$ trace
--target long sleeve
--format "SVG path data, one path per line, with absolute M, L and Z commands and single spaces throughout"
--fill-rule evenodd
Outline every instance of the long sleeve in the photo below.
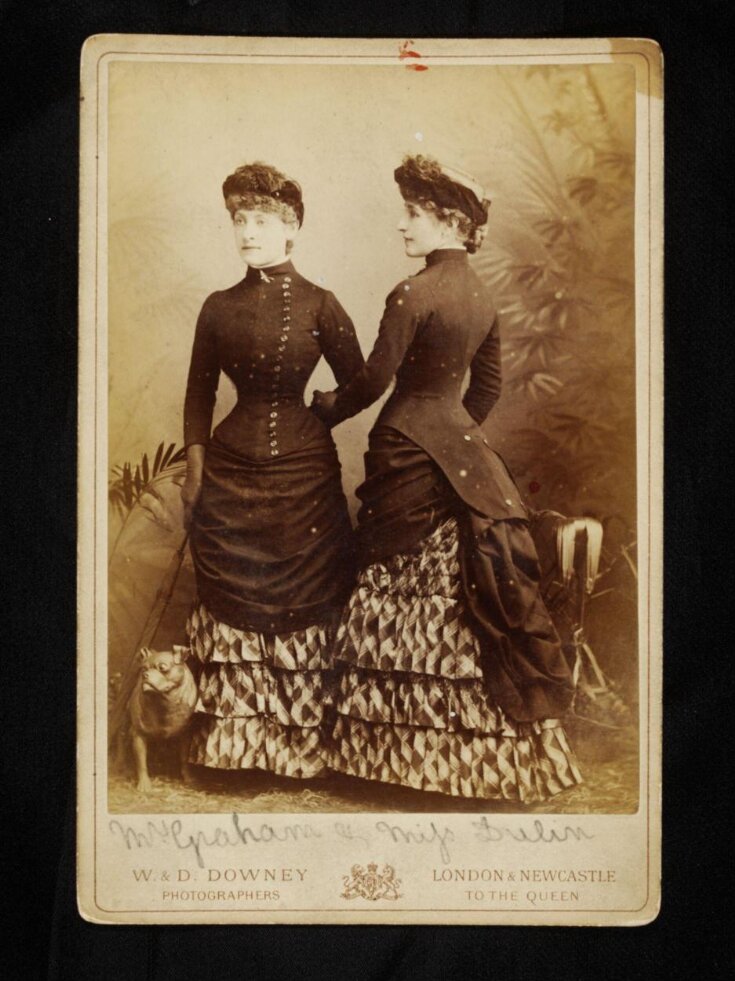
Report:
M 327 291 L 318 318 L 320 347 L 335 376 L 338 386 L 346 385 L 364 364 L 364 358 L 355 331 L 353 323 L 332 292 Z
M 479 425 L 483 422 L 498 399 L 501 391 L 501 376 L 500 343 L 497 317 L 487 336 L 478 349 L 470 365 L 470 382 L 463 399 L 463 403 L 467 411 Z
M 197 443 L 207 444 L 210 436 L 213 412 L 220 373 L 220 368 L 214 331 L 210 297 L 204 304 L 198 318 L 193 345 L 187 384 L 184 408 L 184 445 L 188 446 Z
M 411 294 L 410 284 L 400 283 L 388 296 L 377 339 L 372 351 L 364 365 L 354 376 L 351 381 L 338 391 L 334 407 L 330 415 L 330 423 L 334 425 L 358 413 L 376 401 L 388 388 L 414 338 L 420 317 L 418 303 Z

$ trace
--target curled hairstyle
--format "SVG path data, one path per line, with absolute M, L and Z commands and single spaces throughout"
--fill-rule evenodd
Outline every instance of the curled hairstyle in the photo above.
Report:
M 298 183 L 271 166 L 260 162 L 255 162 L 240 167 L 225 179 L 222 190 L 226 206 L 232 217 L 240 209 L 257 209 L 276 214 L 285 222 L 296 222 L 299 227 L 303 224 L 304 210 L 301 188 Z
M 438 220 L 446 224 L 454 224 L 469 254 L 476 252 L 485 237 L 490 201 L 484 194 L 481 187 L 470 177 L 444 167 L 436 161 L 423 155 L 405 156 L 401 166 L 395 170 L 394 176 L 404 201 L 416 203 L 426 210 L 434 213 Z

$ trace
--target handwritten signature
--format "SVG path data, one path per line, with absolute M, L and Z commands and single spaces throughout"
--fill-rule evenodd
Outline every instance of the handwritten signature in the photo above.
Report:
M 370 830 L 353 830 L 352 826 L 340 821 L 329 827 L 321 828 L 309 823 L 272 824 L 265 822 L 254 825 L 244 824 L 240 815 L 233 813 L 228 825 L 220 825 L 208 831 L 197 829 L 187 830 L 181 819 L 149 819 L 142 826 L 112 818 L 109 823 L 109 832 L 120 839 L 127 851 L 170 845 L 192 854 L 200 868 L 205 868 L 205 851 L 213 849 L 230 849 L 245 846 L 278 846 L 290 842 L 298 843 L 328 837 L 332 831 L 338 838 L 370 844 Z M 486 844 L 497 844 L 507 840 L 526 845 L 549 845 L 571 841 L 590 840 L 595 836 L 580 826 L 548 824 L 537 818 L 531 824 L 501 825 L 492 823 L 486 815 L 472 822 L 474 840 Z M 438 849 L 441 861 L 446 864 L 451 860 L 450 845 L 457 841 L 457 832 L 448 826 L 441 826 L 432 820 L 428 825 L 417 823 L 411 825 L 398 821 L 379 820 L 371 828 L 377 835 L 399 846 L 414 849 Z

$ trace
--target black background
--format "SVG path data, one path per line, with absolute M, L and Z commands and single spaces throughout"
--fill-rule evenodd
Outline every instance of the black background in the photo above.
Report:
M 330 978 L 562 978 L 723 977 L 730 974 L 728 887 L 732 868 L 729 734 L 732 728 L 732 546 L 725 532 L 732 495 L 726 465 L 732 454 L 732 274 L 730 210 L 733 174 L 725 149 L 733 139 L 733 72 L 728 50 L 729 3 L 599 3 L 540 0 L 523 4 L 424 0 L 359 5 L 273 1 L 267 4 L 221 0 L 29 2 L 0 0 L 0 154 L 2 314 L 2 533 L 0 563 L 3 573 L 1 642 L 3 710 L 0 795 L 7 818 L 2 830 L 2 932 L 10 947 L 4 976 L 85 981 Z M 83 922 L 76 913 L 73 872 L 75 641 L 75 530 L 78 145 L 78 62 L 85 37 L 105 32 L 419 37 L 634 36 L 655 38 L 664 48 L 666 139 L 666 525 L 664 901 L 656 922 L 638 929 L 278 927 L 98 927 Z

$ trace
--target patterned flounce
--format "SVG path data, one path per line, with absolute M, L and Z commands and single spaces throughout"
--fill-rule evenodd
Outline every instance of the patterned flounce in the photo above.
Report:
M 301 728 L 283 725 L 263 716 L 218 719 L 203 715 L 201 726 L 193 738 L 190 753 L 190 762 L 210 767 L 241 770 L 256 769 L 265 770 L 283 776 L 305 779 L 324 776 L 326 771 L 321 729 L 315 728 Z
M 528 803 L 541 802 L 580 782 L 581 778 L 562 727 L 552 720 L 531 724 L 537 731 L 514 737 L 478 734 L 472 731 L 448 732 L 431 728 L 369 723 L 339 716 L 333 734 L 335 756 L 342 761 L 337 769 L 355 776 L 459 797 L 498 799 Z
M 544 800 L 580 782 L 581 776 L 559 719 L 517 723 L 490 699 L 482 678 L 481 641 L 466 611 L 460 584 L 458 527 L 455 518 L 442 523 L 416 550 L 367 567 L 361 575 L 341 623 L 334 648 L 338 678 L 334 698 L 330 758 L 332 768 L 354 776 L 462 797 L 496 798 L 526 803 Z
M 380 590 L 367 588 L 361 579 L 350 600 L 345 617 L 338 634 L 335 658 L 364 669 L 388 672 L 397 671 L 459 679 L 481 678 L 479 639 L 469 627 L 463 605 L 458 599 L 439 595 L 410 597 L 394 593 L 389 587 Z
M 518 736 L 518 725 L 504 715 L 501 709 L 489 702 L 481 681 L 458 682 L 444 678 L 398 673 L 387 675 L 358 669 L 341 673 L 334 707 L 340 714 L 372 723 L 385 723 L 456 731 L 467 730 L 500 736 Z
M 322 723 L 328 692 L 325 678 L 333 629 L 330 624 L 317 624 L 289 634 L 274 635 L 235 629 L 214 618 L 201 603 L 193 610 L 187 625 L 192 657 L 201 662 L 198 699 L 189 762 L 215 768 L 268 770 L 283 776 L 306 778 L 321 776 L 326 772 Z

